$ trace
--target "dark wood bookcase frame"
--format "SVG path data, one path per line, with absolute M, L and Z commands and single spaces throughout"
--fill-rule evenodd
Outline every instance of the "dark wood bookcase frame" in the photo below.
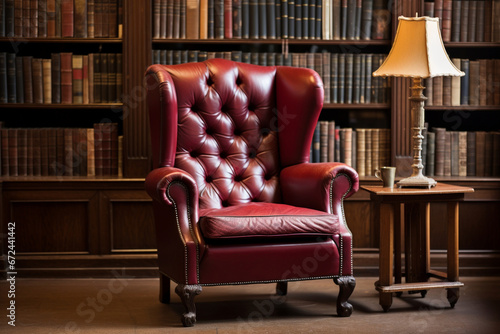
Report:
M 83 115 L 88 111 L 119 110 L 123 136 L 123 178 L 75 177 L 5 177 L 0 179 L 1 231 L 0 246 L 2 253 L 0 260 L 0 277 L 7 272 L 7 247 L 5 235 L 8 222 L 16 222 L 16 269 L 20 277 L 112 277 L 114 270 L 132 277 L 156 276 L 155 241 L 151 202 L 143 187 L 144 177 L 151 168 L 150 150 L 146 101 L 146 90 L 143 84 L 144 71 L 151 62 L 152 48 L 168 48 L 174 45 L 189 45 L 204 48 L 220 45 L 237 50 L 243 45 L 280 45 L 282 40 L 185 40 L 152 39 L 152 1 L 123 0 L 123 38 L 62 39 L 44 38 L 22 39 L 21 43 L 36 43 L 46 48 L 63 43 L 65 49 L 77 44 L 102 45 L 121 45 L 123 57 L 123 103 L 78 105 L 0 104 L 0 121 L 9 112 L 22 113 L 28 109 L 48 113 L 53 109 Z M 496 239 L 500 232 L 500 226 L 494 217 L 500 217 L 500 178 L 460 177 L 437 177 L 437 181 L 475 188 L 460 205 L 460 262 L 461 275 L 500 275 L 500 248 Z M 393 165 L 404 165 L 411 153 L 409 126 L 409 79 L 393 78 L 391 85 L 391 98 L 388 104 L 324 104 L 324 118 L 335 119 L 337 113 L 372 110 L 384 114 L 391 131 L 391 160 Z M 345 202 L 345 213 L 354 238 L 354 262 L 355 274 L 376 275 L 378 266 L 378 227 L 372 218 L 373 213 L 367 192 L 361 191 Z M 288 40 L 290 47 L 298 49 L 312 45 L 323 47 L 358 47 L 362 49 L 373 47 L 389 52 L 391 41 L 362 41 Z M 394 35 L 398 15 L 413 16 L 416 12 L 423 13 L 424 0 L 395 0 L 392 14 L 392 30 Z M 500 43 L 455 43 L 444 43 L 452 51 L 458 49 L 475 56 L 500 49 Z M 433 230 L 431 234 L 432 263 L 445 266 L 445 231 Z M 500 106 L 464 107 L 432 107 L 427 108 L 428 112 L 447 110 L 463 110 L 500 112 Z M 436 205 L 431 208 L 431 216 L 444 217 L 446 208 Z M 380 183 L 373 177 L 363 177 L 361 182 L 367 186 Z M 7 38 L 0 38 L 0 47 L 14 42 Z

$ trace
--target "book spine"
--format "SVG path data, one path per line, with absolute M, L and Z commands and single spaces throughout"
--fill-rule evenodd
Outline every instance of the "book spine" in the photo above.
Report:
M 242 0 L 233 0 L 232 5 L 232 37 L 235 39 L 241 39 L 242 37 Z
M 79 104 L 83 103 L 83 57 L 80 55 L 72 55 L 72 99 L 73 103 L 79 103 Z
M 362 41 L 363 40 L 370 40 L 371 38 L 371 28 L 372 24 L 373 8 L 373 0 L 363 0 L 362 3 L 362 9 L 361 28 L 361 32 L 360 32 Z
M 61 103 L 61 59 L 59 53 L 51 53 L 51 81 L 52 87 L 51 91 L 52 95 L 52 103 L 58 104 Z
M 460 101 L 461 105 L 469 105 L 469 78 L 470 76 L 469 71 L 469 67 L 470 63 L 468 59 L 461 59 L 461 69 L 465 74 L 465 75 L 461 77 L 461 93 L 460 95 L 461 99 Z
M 322 2 L 321 0 L 317 0 L 316 3 L 315 22 L 315 35 L 312 36 L 316 38 L 314 39 L 320 40 L 322 37 L 322 13 L 323 9 L 322 6 Z
M 8 83 L 7 74 L 7 56 L 6 52 L 0 52 L 0 103 L 7 103 L 8 101 L 8 86 L 7 81 Z
M 200 4 L 199 0 L 187 0 L 186 9 L 186 18 L 187 22 L 190 22 L 186 28 L 186 39 L 200 39 Z M 224 0 L 225 3 L 228 0 Z M 230 38 L 229 36 L 225 38 Z
M 89 67 L 89 55 L 85 55 L 81 57 L 83 62 L 82 67 L 82 80 L 83 84 L 82 91 L 83 94 L 82 99 L 84 104 L 89 104 L 89 75 L 88 77 L 89 71 L 88 73 Z
M 468 32 L 469 12 L 469 2 L 468 0 L 464 0 L 462 1 L 461 2 L 461 17 L 460 22 L 461 20 L 460 37 L 460 42 L 467 42 L 468 40 Z
M 480 91 L 479 93 L 481 77 L 480 76 L 480 64 L 478 60 L 470 61 L 469 64 L 469 105 L 475 106 L 479 105 Z
M 215 38 L 218 39 L 223 39 L 224 37 L 224 0 L 215 0 L 214 3 L 214 12 L 215 26 L 214 24 L 215 32 Z
M 62 17 L 61 21 L 62 29 L 61 28 L 62 37 L 73 37 L 74 35 L 74 5 L 73 0 L 61 0 L 61 17 Z
M 257 1 L 258 13 L 258 34 L 259 38 L 263 39 L 267 39 L 267 20 L 266 5 L 266 1 L 264 0 L 255 0 Z
M 467 172 L 466 176 L 476 176 L 476 132 L 472 131 L 468 131 L 467 134 L 467 166 L 466 170 Z
M 276 1 L 274 0 L 267 0 L 266 3 L 266 16 L 267 34 L 267 38 L 271 39 L 275 39 L 277 38 L 276 25 L 277 24 L 276 19 Z
M 60 53 L 60 66 L 61 72 L 60 76 L 61 96 L 61 103 L 69 104 L 73 102 L 73 93 L 72 84 L 73 80 L 72 61 L 72 53 Z
M 6 102 L 11 103 L 16 103 L 17 99 L 17 89 L 16 66 L 16 55 L 13 53 L 6 53 L 6 80 L 7 98 Z
M 56 0 L 47 0 L 47 37 L 56 37 Z
M 19 103 L 24 103 L 24 73 L 23 68 L 24 70 L 23 61 L 23 57 L 16 57 L 15 60 L 16 66 L 15 64 L 16 78 L 16 102 Z
M 52 82 L 51 78 L 52 74 L 51 65 L 51 59 L 43 59 L 42 61 L 42 65 L 43 87 L 43 103 L 48 104 L 52 103 Z
M 32 57 L 30 56 L 24 56 L 23 59 L 23 71 L 24 93 L 24 103 L 33 103 L 33 84 L 32 80 L 33 76 L 32 71 Z
M 38 37 L 42 37 L 43 38 L 47 37 L 47 0 L 38 0 Z
M 74 37 L 81 38 L 85 38 L 88 36 L 87 17 L 87 0 L 74 0 L 73 7 L 74 5 Z

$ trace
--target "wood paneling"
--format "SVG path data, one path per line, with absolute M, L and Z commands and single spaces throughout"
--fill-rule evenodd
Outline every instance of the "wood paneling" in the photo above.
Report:
M 111 251 L 114 252 L 122 251 L 137 252 L 147 251 L 152 252 L 156 251 L 156 245 L 154 219 L 152 209 L 151 202 L 110 201 L 110 208 L 112 211 L 111 229 L 112 237 Z

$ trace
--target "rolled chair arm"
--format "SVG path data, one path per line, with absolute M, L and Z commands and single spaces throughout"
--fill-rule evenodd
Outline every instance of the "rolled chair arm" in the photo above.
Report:
M 167 205 L 172 205 L 176 202 L 189 201 L 192 206 L 196 206 L 196 213 L 198 210 L 198 189 L 196 184 L 191 175 L 183 170 L 172 167 L 161 167 L 150 172 L 146 178 L 145 185 L 146 191 L 152 198 L 154 200 Z M 169 187 L 174 183 L 178 183 L 185 187 L 187 194 L 183 195 L 179 194 L 179 192 L 169 191 Z M 182 198 L 182 196 L 186 196 L 188 193 L 190 198 Z

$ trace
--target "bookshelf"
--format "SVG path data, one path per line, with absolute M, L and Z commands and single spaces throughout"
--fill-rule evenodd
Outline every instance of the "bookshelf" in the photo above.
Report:
M 1 226 L 4 230 L 9 221 L 17 221 L 20 227 L 18 237 L 19 244 L 17 262 L 21 276 L 112 276 L 112 270 L 118 267 L 134 277 L 155 276 L 156 258 L 151 201 L 142 188 L 144 177 L 151 168 L 145 89 L 143 85 L 143 72 L 151 63 L 156 50 L 196 50 L 221 53 L 233 51 L 280 54 L 284 52 L 305 54 L 327 52 L 331 54 L 388 54 L 392 37 L 364 39 L 360 31 L 359 39 L 335 39 L 332 28 L 329 38 L 268 38 L 268 34 L 254 38 L 226 38 L 207 38 L 190 38 L 163 38 L 155 35 L 155 0 L 145 1 L 119 0 L 123 23 L 121 37 L 66 38 L 46 37 L 0 37 L 0 48 L 17 55 L 50 58 L 50 53 L 71 52 L 75 54 L 122 53 L 122 98 L 120 102 L 77 104 L 0 103 L 0 121 L 17 128 L 56 127 L 89 128 L 104 118 L 118 123 L 118 133 L 123 136 L 122 151 L 123 176 L 47 176 L 43 177 L 3 176 L 0 183 L 2 200 Z M 494 236 L 500 234 L 500 227 L 489 220 L 500 215 L 500 178 L 491 176 L 437 176 L 437 181 L 472 187 L 476 190 L 461 203 L 461 270 L 468 274 L 484 274 L 499 273 L 500 250 Z M 390 136 L 390 162 L 403 172 L 411 160 L 409 106 L 409 83 L 407 79 L 392 78 L 386 102 L 368 103 L 325 103 L 320 121 L 335 121 L 340 128 L 365 129 L 388 129 Z M 354 266 L 359 273 L 376 274 L 373 270 L 378 264 L 375 254 L 378 247 L 377 227 L 370 220 L 371 210 L 368 194 L 361 191 L 345 202 L 345 212 L 355 239 Z M 426 119 L 430 127 L 450 127 L 442 117 L 461 116 L 463 131 L 497 130 L 500 126 L 500 106 L 491 104 L 474 106 L 426 106 Z M 474 42 L 451 41 L 444 43 L 451 58 L 486 59 L 498 58 L 500 43 L 492 41 Z M 413 16 L 416 12 L 424 14 L 425 0 L 398 0 L 393 2 L 389 17 L 390 33 L 396 32 L 397 15 Z M 444 261 L 439 252 L 445 244 L 441 231 L 433 230 L 432 248 L 438 250 L 431 260 L 438 263 Z M 431 208 L 431 216 L 446 217 L 445 208 L 437 204 Z M 360 182 L 367 185 L 376 185 L 379 181 L 365 172 Z M 489 232 L 487 237 L 477 231 L 478 221 Z M 476 269 L 479 259 L 485 268 Z M 463 112 L 471 115 L 465 119 Z M 301 4 L 313 2 L 302 0 Z M 188 0 L 179 3 L 193 3 Z

